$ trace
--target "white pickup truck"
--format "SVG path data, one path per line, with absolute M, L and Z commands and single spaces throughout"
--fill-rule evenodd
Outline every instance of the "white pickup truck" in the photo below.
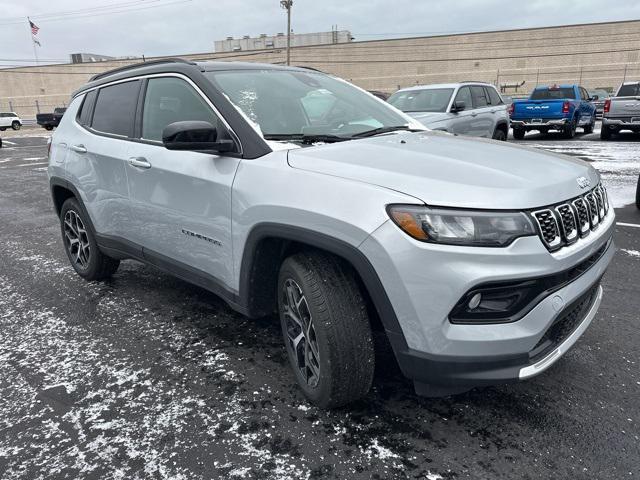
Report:
M 640 81 L 624 82 L 619 88 L 615 96 L 606 100 L 604 106 L 601 133 L 601 140 L 607 140 L 613 135 L 625 130 L 636 132 L 640 132 Z

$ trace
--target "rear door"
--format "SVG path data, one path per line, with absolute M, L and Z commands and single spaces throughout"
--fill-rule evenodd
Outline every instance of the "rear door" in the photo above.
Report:
M 132 241 L 142 246 L 145 258 L 158 265 L 168 265 L 175 271 L 204 272 L 223 284 L 232 284 L 231 215 L 232 182 L 241 159 L 235 157 L 188 151 L 169 151 L 161 143 L 163 128 L 174 122 L 196 120 L 209 122 L 217 129 L 218 138 L 225 137 L 229 129 L 206 96 L 188 78 L 172 74 L 148 78 L 138 114 L 141 120 L 138 127 L 140 140 L 133 145 L 128 154 L 127 172 L 133 222 L 129 235 Z
M 473 101 L 473 112 L 471 124 L 471 135 L 491 138 L 494 130 L 494 122 L 493 115 L 488 96 L 484 86 L 476 85 L 470 87 Z
M 67 175 L 80 192 L 98 235 L 110 237 L 126 238 L 130 227 L 130 215 L 125 164 L 133 135 L 136 104 L 141 84 L 140 79 L 112 84 L 86 93 L 79 115 L 75 120 L 76 127 L 67 139 L 68 153 L 66 160 Z

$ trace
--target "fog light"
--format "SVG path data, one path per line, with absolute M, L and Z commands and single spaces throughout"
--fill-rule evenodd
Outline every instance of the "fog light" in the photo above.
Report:
M 480 304 L 482 299 L 482 294 L 480 293 L 476 293 L 470 300 L 468 304 L 468 306 L 469 310 L 473 310 L 477 308 Z

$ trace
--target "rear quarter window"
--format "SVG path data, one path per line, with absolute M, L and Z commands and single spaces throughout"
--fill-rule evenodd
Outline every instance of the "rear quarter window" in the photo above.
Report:
M 86 94 L 82 104 L 78 112 L 77 118 L 79 123 L 84 126 L 89 126 L 91 122 L 91 116 L 93 109 L 94 102 L 97 95 L 97 90 L 93 90 Z
M 140 81 L 136 80 L 100 88 L 98 94 L 94 109 L 93 118 L 91 126 L 95 131 L 129 137 L 133 135 L 133 131 L 137 102 L 140 86 Z

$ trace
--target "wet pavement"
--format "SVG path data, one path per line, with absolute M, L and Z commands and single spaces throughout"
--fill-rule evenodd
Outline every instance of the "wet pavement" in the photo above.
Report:
M 214 295 L 137 262 L 125 261 L 110 282 L 88 284 L 74 273 L 63 252 L 58 222 L 52 211 L 46 175 L 46 136 L 9 135 L 4 132 L 5 148 L 0 150 L 0 479 L 201 479 L 396 478 L 423 479 L 619 479 L 640 477 L 640 330 L 640 227 L 618 226 L 614 237 L 620 249 L 603 281 L 605 295 L 598 316 L 574 348 L 549 371 L 527 382 L 475 390 L 449 399 L 416 398 L 410 384 L 401 377 L 387 348 L 379 348 L 374 386 L 367 398 L 345 409 L 325 412 L 309 405 L 294 385 L 276 318 L 251 321 L 235 313 Z M 640 169 L 640 144 L 632 138 L 605 144 L 583 137 L 570 141 L 532 136 L 521 143 L 574 155 L 596 163 L 618 206 L 632 202 L 631 192 Z M 617 209 L 618 222 L 640 226 L 640 212 L 630 206 Z

